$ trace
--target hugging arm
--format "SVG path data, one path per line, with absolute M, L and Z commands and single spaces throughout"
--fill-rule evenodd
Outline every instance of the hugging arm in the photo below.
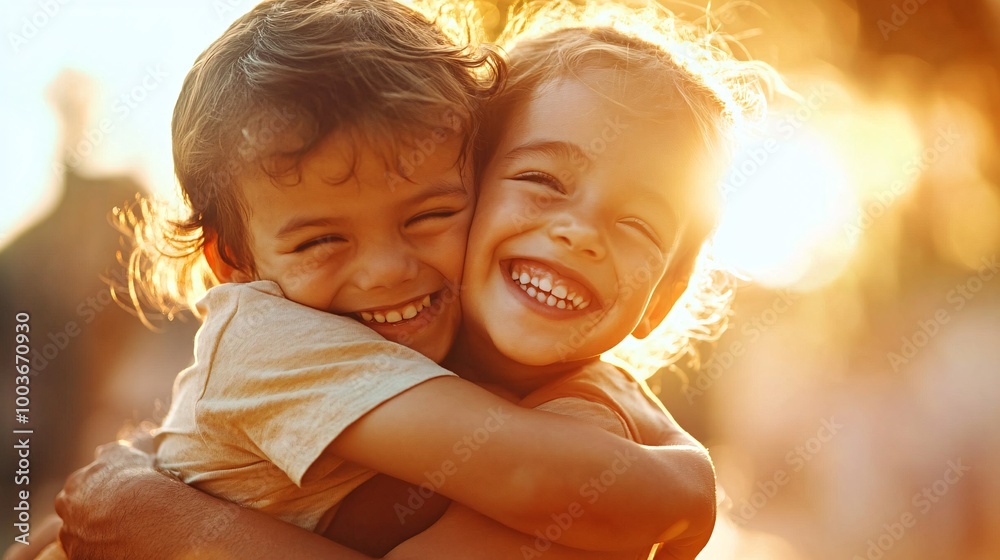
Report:
M 327 451 L 413 484 L 427 483 L 429 472 L 445 474 L 436 491 L 519 532 L 529 534 L 552 523 L 552 516 L 578 505 L 587 511 L 561 534 L 561 544 L 596 551 L 624 551 L 638 549 L 687 531 L 693 520 L 714 517 L 714 492 L 714 475 L 702 446 L 677 445 L 671 448 L 652 448 L 639 445 L 578 421 L 543 412 L 519 408 L 470 383 L 454 378 L 433 378 L 380 405 L 341 433 Z
M 552 515 L 586 503 L 588 509 L 561 534 L 560 544 L 596 550 L 632 551 L 666 539 L 665 530 L 682 531 L 690 522 L 678 518 L 677 511 L 687 511 L 690 519 L 696 519 L 709 489 L 697 474 L 705 469 L 703 448 L 645 448 L 574 420 L 536 411 L 521 409 L 467 382 L 450 377 L 429 380 L 381 405 L 355 423 L 332 444 L 328 450 L 417 485 L 425 481 L 425 473 L 441 471 L 447 475 L 438 491 L 527 535 L 552 523 Z M 362 558 L 312 533 L 218 500 L 156 472 L 150 464 L 123 468 L 107 457 L 76 473 L 56 505 L 66 524 L 60 536 L 74 558 L 105 557 L 109 551 L 126 551 L 119 557 L 167 557 L 178 551 L 211 550 L 218 558 L 254 558 L 266 553 L 289 554 L 303 558 Z M 614 484 L 602 484 L 601 475 L 615 477 Z
M 223 560 L 248 560 L 290 557 L 305 560 L 367 560 L 372 557 L 353 551 L 298 527 L 279 521 L 265 514 L 226 503 L 176 481 L 149 466 L 124 468 L 113 456 L 122 454 L 117 451 L 104 456 L 72 476 L 57 503 L 59 511 L 66 521 L 60 536 L 63 547 L 72 559 L 181 558 L 209 558 Z M 432 532 L 424 539 L 413 539 L 408 547 L 391 552 L 385 559 L 439 558 L 443 552 L 468 554 L 462 558 L 476 559 L 481 551 L 488 551 L 496 558 L 508 558 L 518 550 L 523 535 L 456 504 L 443 521 L 448 530 L 459 530 L 479 539 L 450 542 L 445 531 Z M 553 560 L 615 559 L 632 557 L 622 553 L 587 553 L 554 545 L 546 549 L 546 558 Z M 103 483 L 99 507 L 95 507 L 95 497 L 82 486 Z M 170 507 L 161 507 L 165 500 Z
M 454 556 L 476 560 L 502 560 L 515 557 L 561 559 L 591 559 L 646 558 L 651 547 L 645 546 L 631 552 L 587 552 L 562 546 L 561 536 L 569 528 L 587 515 L 590 504 L 582 499 L 580 506 L 553 513 L 549 522 L 527 535 L 510 529 L 457 503 L 453 504 L 444 516 L 429 529 L 401 544 L 386 557 L 392 560 L 412 560 L 435 557 L 446 551 Z M 648 484 L 678 489 L 678 498 L 690 487 L 704 487 L 699 504 L 678 500 L 669 503 L 676 508 L 673 517 L 676 531 L 658 551 L 656 559 L 693 560 L 707 543 L 715 523 L 714 473 L 707 452 L 667 414 L 660 443 L 665 444 L 657 450 L 682 468 L 661 479 L 650 480 Z M 623 433 L 616 414 L 606 407 L 585 401 L 578 401 L 573 407 L 561 407 L 561 413 L 571 415 L 579 421 L 601 426 L 626 438 L 627 430 Z
M 154 469 L 151 455 L 124 445 L 110 444 L 103 447 L 96 461 L 72 474 L 56 501 L 56 509 L 64 523 L 58 539 L 71 559 L 192 558 L 247 560 L 285 558 L 340 560 L 368 560 L 366 556 L 309 532 L 263 514 L 212 497 Z
M 504 526 L 460 504 L 453 503 L 443 517 L 429 529 L 401 544 L 385 556 L 385 560 L 426 560 L 445 557 L 467 560 L 507 560 L 513 558 L 542 558 L 546 560 L 634 560 L 640 557 L 639 551 L 595 552 L 567 547 L 554 542 L 550 537 L 557 539 L 564 528 L 577 521 L 565 511 L 566 520 L 551 520 L 548 526 L 539 528 L 535 535 L 527 535 Z
M 670 502 L 694 501 L 692 494 L 703 489 L 692 487 L 685 492 L 648 483 L 673 474 L 684 465 L 653 450 L 563 417 L 519 407 L 470 382 L 462 380 L 409 349 L 375 335 L 352 320 L 323 313 L 289 310 L 269 315 L 271 327 L 296 344 L 278 344 L 268 340 L 246 343 L 235 310 L 212 355 L 212 373 L 204 389 L 196 383 L 186 395 L 197 395 L 197 422 L 217 430 L 220 438 L 249 438 L 240 444 L 273 462 L 294 481 L 314 481 L 339 460 L 346 460 L 412 484 L 433 484 L 435 491 L 509 527 L 527 534 L 549 523 L 553 512 L 564 511 L 573 503 L 588 500 L 588 513 L 563 534 L 563 544 L 595 550 L 628 550 L 658 542 L 676 521 Z M 614 484 L 602 483 L 602 476 L 615 478 Z

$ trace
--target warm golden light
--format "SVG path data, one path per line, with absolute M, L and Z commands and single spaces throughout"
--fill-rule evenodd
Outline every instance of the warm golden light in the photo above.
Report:
M 735 158 L 733 184 L 740 183 L 729 195 L 715 243 L 716 257 L 734 269 L 765 285 L 778 287 L 806 283 L 812 287 L 834 278 L 847 261 L 853 243 L 843 235 L 843 225 L 857 210 L 857 202 L 841 160 L 825 139 L 810 131 L 797 132 L 794 141 L 778 144 L 772 140 L 749 146 Z
M 672 296 L 687 286 L 661 323 L 642 339 L 629 336 L 600 357 L 647 384 L 659 402 L 637 400 L 616 382 L 608 402 L 580 392 L 585 406 L 562 407 L 613 431 L 633 431 L 650 445 L 676 433 L 651 431 L 660 402 L 682 428 L 708 448 L 717 478 L 717 522 L 700 560 L 747 560 L 1000 558 L 1000 504 L 1000 418 L 1000 66 L 1000 0 L 390 0 L 410 5 L 434 19 L 453 43 L 513 52 L 519 40 L 579 24 L 607 25 L 663 48 L 673 61 L 720 90 L 711 112 L 747 138 L 722 174 L 720 220 L 690 276 L 664 275 Z M 191 304 L 216 281 L 202 257 L 191 280 L 164 265 L 131 277 L 149 255 L 129 254 L 133 238 L 155 245 L 162 222 L 140 220 L 154 212 L 180 220 L 188 215 L 173 174 L 171 120 L 183 81 L 198 55 L 236 19 L 264 0 L 174 0 L 170 2 L 14 0 L 0 3 L 5 32 L 0 67 L 6 85 L 0 111 L 6 137 L 0 157 L 0 273 L 9 324 L 31 325 L 31 421 L 41 428 L 31 450 L 32 545 L 43 538 L 42 523 L 67 475 L 92 459 L 95 446 L 151 428 L 141 420 L 163 421 L 175 375 L 190 365 L 198 317 L 136 313 L 142 281 L 163 285 L 165 295 Z M 223 540 L 187 539 L 179 558 L 227 557 Z M 641 269 L 622 270 L 619 294 L 646 283 Z M 279 324 L 267 316 L 246 343 L 274 335 Z M 236 535 L 247 530 L 240 516 L 220 525 Z M 134 526 L 162 514 L 136 507 Z M 4 398 L 10 411 L 20 395 L 12 379 Z M 773 67 L 776 74 L 736 72 L 750 60 L 752 68 Z M 704 91 L 692 96 L 681 79 L 678 99 L 701 101 Z M 549 388 L 574 390 L 577 379 L 568 376 Z M 640 81 L 621 91 L 643 91 L 645 75 L 627 74 Z M 587 316 L 597 322 L 615 320 L 602 309 Z M 142 539 L 146 545 L 170 544 L 153 534 Z M 8 373 L 16 341 L 7 337 Z M 445 532 L 422 541 L 448 544 Z M 12 544 L 16 523 L 0 535 Z M 577 364 L 553 364 L 552 371 L 568 371 Z M 537 548 L 525 556 L 559 555 Z M 19 460 L 8 447 L 7 469 Z M 290 546 L 275 535 L 273 549 Z M 155 197 L 138 202 L 136 189 Z M 173 508 L 189 518 L 188 504 Z M 675 556 L 669 547 L 653 557 Z

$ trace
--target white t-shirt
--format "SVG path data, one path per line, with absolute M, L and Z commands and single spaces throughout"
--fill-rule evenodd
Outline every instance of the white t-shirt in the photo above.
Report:
M 349 425 L 385 401 L 428 379 L 454 375 L 419 353 L 389 341 L 354 320 L 310 308 L 285 299 L 276 283 L 261 281 L 243 284 L 226 284 L 212 288 L 198 304 L 205 321 L 195 337 L 195 363 L 177 376 L 170 411 L 156 434 L 158 465 L 177 474 L 183 481 L 213 495 L 271 515 L 312 531 L 324 531 L 339 501 L 376 472 L 336 457 L 325 457 L 317 462 L 324 450 Z

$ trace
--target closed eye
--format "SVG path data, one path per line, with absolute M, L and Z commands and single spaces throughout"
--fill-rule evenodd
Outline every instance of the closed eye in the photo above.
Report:
M 441 209 L 423 213 L 411 218 L 406 225 L 412 225 L 432 220 L 448 218 L 454 216 L 462 211 L 462 209 Z
M 631 217 L 620 220 L 621 223 L 639 232 L 648 238 L 656 244 L 659 249 L 665 249 L 663 242 L 659 236 L 651 226 L 644 221 L 638 218 Z
M 301 252 L 313 247 L 325 244 L 347 242 L 343 237 L 328 235 L 309 240 L 295 247 L 294 252 Z
M 536 171 L 532 171 L 519 174 L 513 177 L 513 180 L 530 182 L 540 184 L 548 187 L 562 194 L 565 194 L 565 189 L 561 181 L 555 177 L 547 173 Z

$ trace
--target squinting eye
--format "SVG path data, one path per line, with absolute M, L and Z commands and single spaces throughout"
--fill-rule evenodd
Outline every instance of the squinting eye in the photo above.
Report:
M 565 189 L 560 181 L 555 177 L 547 173 L 535 171 L 522 173 L 513 177 L 514 180 L 531 182 L 546 186 L 562 194 L 565 194 Z
M 312 247 L 324 244 L 346 242 L 344 238 L 337 236 L 324 236 L 318 238 L 312 239 L 297 246 L 294 250 L 294 252 L 302 252 Z
M 407 225 L 411 225 L 429 220 L 448 218 L 457 214 L 462 210 L 437 210 L 435 211 L 427 212 L 411 218 L 407 223 Z
M 621 222 L 638 231 L 655 243 L 659 248 L 664 249 L 663 242 L 653 229 L 652 227 L 642 220 L 637 218 L 624 218 Z

